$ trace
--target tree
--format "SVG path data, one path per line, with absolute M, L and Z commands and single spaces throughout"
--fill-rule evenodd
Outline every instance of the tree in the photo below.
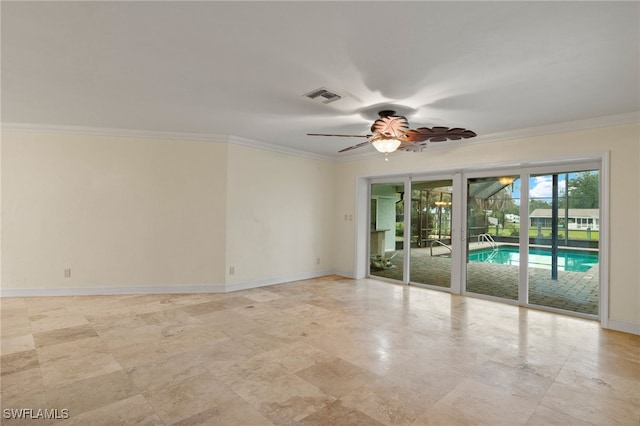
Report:
M 551 209 L 552 206 L 551 203 L 544 200 L 538 199 L 530 199 L 529 204 L 529 211 L 530 213 L 537 209 Z
M 599 173 L 595 172 L 583 172 L 569 181 L 568 190 L 569 199 L 568 203 L 570 208 L 599 208 Z

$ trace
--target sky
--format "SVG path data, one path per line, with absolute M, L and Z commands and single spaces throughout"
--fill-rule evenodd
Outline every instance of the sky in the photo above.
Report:
M 544 175 L 531 177 L 529 180 L 529 199 L 539 199 L 545 201 L 551 202 L 552 194 L 552 174 Z M 558 186 L 560 195 L 564 194 L 566 187 L 566 180 L 567 174 L 562 173 L 558 175 Z M 514 181 L 512 195 L 513 199 L 516 200 L 516 204 L 519 204 L 520 194 L 520 179 Z M 579 172 L 568 173 L 569 179 L 570 181 L 579 175 Z
M 529 191 L 529 198 L 546 199 L 551 199 L 552 195 L 552 175 L 544 175 L 542 176 L 531 177 L 529 183 L 530 190 Z M 559 194 L 564 193 L 566 186 L 566 174 L 562 174 L 558 176 L 558 182 Z M 576 175 L 573 173 L 570 178 Z
M 549 175 L 533 176 L 529 178 L 529 198 L 550 202 L 553 194 L 553 182 L 552 180 L 553 174 L 547 174 Z M 559 195 L 563 195 L 567 186 L 567 173 L 558 173 L 558 191 Z M 512 197 L 516 204 L 520 205 L 520 178 L 513 183 Z M 569 174 L 569 182 L 583 172 L 574 172 Z M 598 171 L 593 171 L 590 173 L 598 173 Z

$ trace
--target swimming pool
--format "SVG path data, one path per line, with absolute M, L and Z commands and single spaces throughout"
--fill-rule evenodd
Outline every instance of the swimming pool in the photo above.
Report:
M 564 271 L 585 272 L 594 266 L 598 264 L 598 251 L 573 250 L 558 249 L 558 269 Z M 497 250 L 490 248 L 475 250 L 470 251 L 468 257 L 469 261 L 490 263 L 506 265 L 520 265 L 519 246 L 499 246 Z M 551 250 L 545 248 L 529 247 L 529 267 L 548 269 L 551 269 Z

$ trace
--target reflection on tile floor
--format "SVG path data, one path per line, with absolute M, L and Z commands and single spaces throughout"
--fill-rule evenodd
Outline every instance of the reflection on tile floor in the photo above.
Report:
M 2 424 L 139 425 L 286 425 L 445 425 L 468 424 L 491 425 L 628 425 L 640 423 L 640 336 L 602 330 L 597 322 L 430 290 L 369 280 L 349 280 L 334 276 L 224 294 L 138 295 L 1 299 L 1 392 Z M 26 409 L 68 410 L 69 420 L 6 420 L 5 409 Z

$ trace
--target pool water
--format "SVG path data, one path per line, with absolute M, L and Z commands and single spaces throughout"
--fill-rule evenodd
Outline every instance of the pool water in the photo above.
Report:
M 598 251 L 573 250 L 558 249 L 558 269 L 564 271 L 585 272 L 598 264 Z M 499 246 L 497 250 L 490 248 L 470 251 L 468 255 L 469 261 L 490 263 L 506 265 L 519 265 L 520 261 L 519 256 L 519 246 Z M 529 247 L 529 267 L 551 269 L 551 250 L 543 248 L 535 248 Z

